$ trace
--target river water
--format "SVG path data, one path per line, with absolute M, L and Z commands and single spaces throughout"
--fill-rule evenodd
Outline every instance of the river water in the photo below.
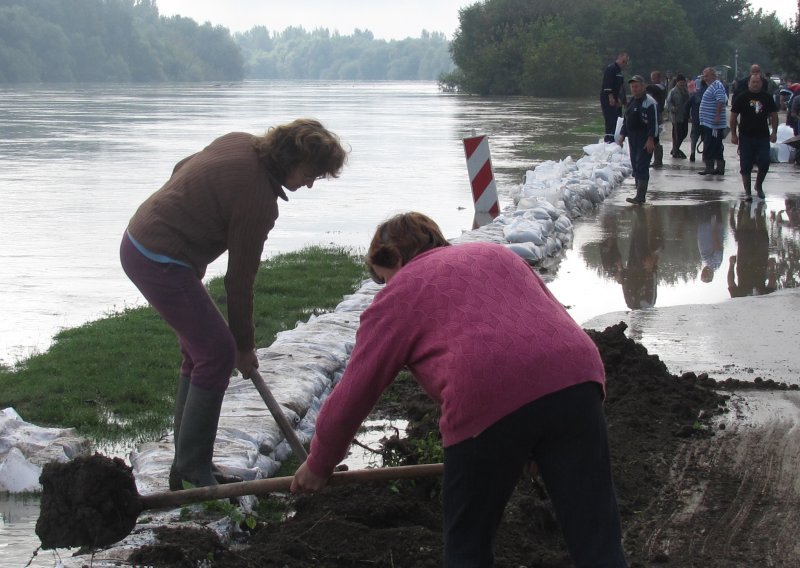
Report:
M 236 130 L 260 134 L 268 127 L 302 117 L 317 117 L 351 147 L 349 162 L 339 179 L 323 181 L 292 194 L 266 244 L 265 257 L 298 249 L 307 244 L 335 244 L 363 252 L 377 224 L 395 212 L 419 209 L 437 220 L 448 238 L 472 228 L 474 211 L 462 140 L 474 133 L 489 135 L 501 209 L 511 203 L 509 194 L 520 185 L 524 172 L 542 161 L 581 157 L 583 145 L 595 143 L 601 134 L 576 134 L 572 129 L 589 123 L 600 113 L 594 98 L 567 102 L 528 98 L 483 98 L 439 93 L 435 82 L 246 82 L 227 85 L 82 86 L 0 89 L 0 244 L 0 277 L 4 314 L 0 321 L 0 362 L 8 364 L 47 348 L 58 329 L 77 325 L 142 301 L 118 266 L 118 242 L 130 216 L 141 202 L 167 179 L 175 162 L 196 151 L 221 134 Z M 719 191 L 695 189 L 696 182 L 678 195 L 656 195 L 660 206 L 638 210 L 625 206 L 622 194 L 613 196 L 594 214 L 576 222 L 576 240 L 546 276 L 549 285 L 579 324 L 599 314 L 632 308 L 718 302 L 731 298 L 727 269 L 730 255 L 756 255 L 764 290 L 795 286 L 798 280 L 797 223 L 781 223 L 800 195 L 774 196 L 762 204 L 747 207 Z M 39 541 L 32 532 L 38 511 L 37 499 L 0 497 L 0 565 L 26 565 Z M 716 277 L 704 282 L 703 269 L 708 263 L 708 242 L 715 234 Z M 31 566 L 53 566 L 55 557 L 43 553 Z M 225 257 L 210 266 L 209 277 L 224 273 Z M 741 269 L 735 274 L 740 284 L 755 281 Z
M 74 326 L 141 301 L 119 267 L 117 243 L 135 207 L 167 179 L 175 162 L 224 133 L 236 130 L 261 134 L 269 127 L 301 117 L 317 117 L 352 149 L 346 169 L 338 180 L 317 182 L 312 190 L 300 190 L 281 206 L 281 216 L 266 245 L 265 256 L 295 250 L 307 244 L 334 244 L 364 249 L 375 226 L 394 212 L 416 209 L 438 220 L 448 238 L 471 228 L 474 212 L 462 141 L 473 132 L 489 135 L 502 206 L 507 204 L 507 189 L 518 184 L 525 169 L 538 161 L 580 154 L 581 145 L 596 137 L 570 135 L 568 129 L 596 115 L 592 100 L 565 107 L 544 100 L 520 98 L 491 99 L 443 94 L 430 82 L 248 82 L 225 85 L 88 86 L 0 89 L 0 184 L 3 200 L 0 216 L 0 284 L 5 312 L 0 321 L 0 362 L 10 364 L 29 354 L 46 349 L 57 329 Z M 209 268 L 210 277 L 224 272 L 224 257 Z

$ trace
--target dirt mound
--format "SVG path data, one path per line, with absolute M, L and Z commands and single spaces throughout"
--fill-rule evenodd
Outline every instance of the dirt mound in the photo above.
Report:
M 99 454 L 86 457 L 79 457 L 67 463 L 49 463 L 44 466 L 40 479 L 42 486 L 41 511 L 35 528 L 44 549 L 89 546 L 99 547 L 115 543 L 129 534 L 135 525 L 140 509 L 140 502 L 132 471 L 120 458 L 111 459 Z
M 442 546 L 439 480 L 420 480 L 389 483 L 331 487 L 319 495 L 289 497 L 294 513 L 289 519 L 260 523 L 243 547 L 221 547 L 219 543 L 196 539 L 189 533 L 171 533 L 138 560 L 157 566 L 188 566 L 201 548 L 205 558 L 213 558 L 213 566 L 237 568 L 250 566 L 281 567 L 413 567 L 440 566 Z M 714 436 L 708 420 L 723 410 L 727 398 L 717 392 L 717 384 L 703 375 L 688 373 L 681 377 L 671 375 L 659 358 L 625 336 L 626 325 L 622 322 L 603 331 L 588 331 L 600 350 L 606 369 L 608 394 L 606 405 L 613 464 L 625 534 L 625 547 L 633 567 L 667 560 L 643 555 L 645 534 L 641 517 L 652 512 L 662 489 L 670 480 L 670 464 L 687 440 Z M 523 477 L 510 501 L 496 542 L 496 567 L 538 566 L 555 568 L 571 564 L 544 487 L 537 478 Z M 437 430 L 438 411 L 412 380 L 398 380 L 375 413 L 410 418 L 410 436 L 424 438 Z M 384 449 L 396 461 L 415 462 L 407 440 L 389 439 Z

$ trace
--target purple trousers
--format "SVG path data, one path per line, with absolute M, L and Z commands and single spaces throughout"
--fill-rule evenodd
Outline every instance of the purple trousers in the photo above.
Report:
M 133 244 L 126 233 L 123 237 L 120 248 L 120 260 L 125 273 L 151 305 L 176 333 L 183 358 L 180 370 L 181 375 L 189 377 L 192 384 L 207 391 L 224 392 L 228 385 L 235 363 L 236 344 L 224 318 L 210 297 L 205 286 L 192 269 L 177 264 L 156 262 L 145 257 Z

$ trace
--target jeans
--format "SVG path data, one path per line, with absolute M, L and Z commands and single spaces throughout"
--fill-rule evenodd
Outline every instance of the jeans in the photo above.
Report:
M 724 149 L 723 140 L 725 132 L 725 129 L 716 129 L 705 127 L 703 130 L 703 161 L 708 162 L 724 159 Z
M 755 164 L 758 168 L 759 172 L 766 174 L 770 166 L 770 142 L 769 138 L 755 138 L 744 136 L 739 136 L 740 174 L 749 175 L 752 171 Z
M 638 181 L 649 181 L 649 166 L 653 153 L 647 151 L 644 146 L 647 140 L 647 132 L 644 130 L 640 131 L 633 131 L 628 134 L 628 144 L 629 148 L 631 165 L 633 170 L 633 177 Z

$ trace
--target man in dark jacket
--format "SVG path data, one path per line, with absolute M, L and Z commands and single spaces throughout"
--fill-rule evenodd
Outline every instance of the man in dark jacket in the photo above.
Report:
M 625 198 L 629 203 L 640 205 L 644 203 L 649 181 L 649 164 L 655 148 L 658 128 L 658 117 L 655 100 L 645 92 L 645 86 L 644 79 L 638 75 L 634 75 L 629 82 L 632 96 L 632 100 L 626 109 L 621 135 L 620 145 L 628 136 L 631 163 L 637 191 L 635 198 Z
M 622 69 L 628 64 L 629 58 L 628 53 L 620 52 L 616 60 L 607 66 L 604 72 L 600 96 L 600 101 L 604 119 L 605 135 L 603 140 L 607 143 L 614 143 L 614 135 L 618 118 L 622 115 L 622 108 L 626 102 Z
M 653 168 L 661 168 L 663 165 L 663 147 L 660 143 L 659 139 L 659 135 L 662 129 L 662 125 L 664 121 L 664 112 L 667 92 L 666 87 L 662 81 L 662 75 L 660 71 L 654 69 L 650 76 L 651 81 L 646 87 L 646 93 L 655 99 L 658 123 L 655 140 L 655 148 L 653 154 Z

